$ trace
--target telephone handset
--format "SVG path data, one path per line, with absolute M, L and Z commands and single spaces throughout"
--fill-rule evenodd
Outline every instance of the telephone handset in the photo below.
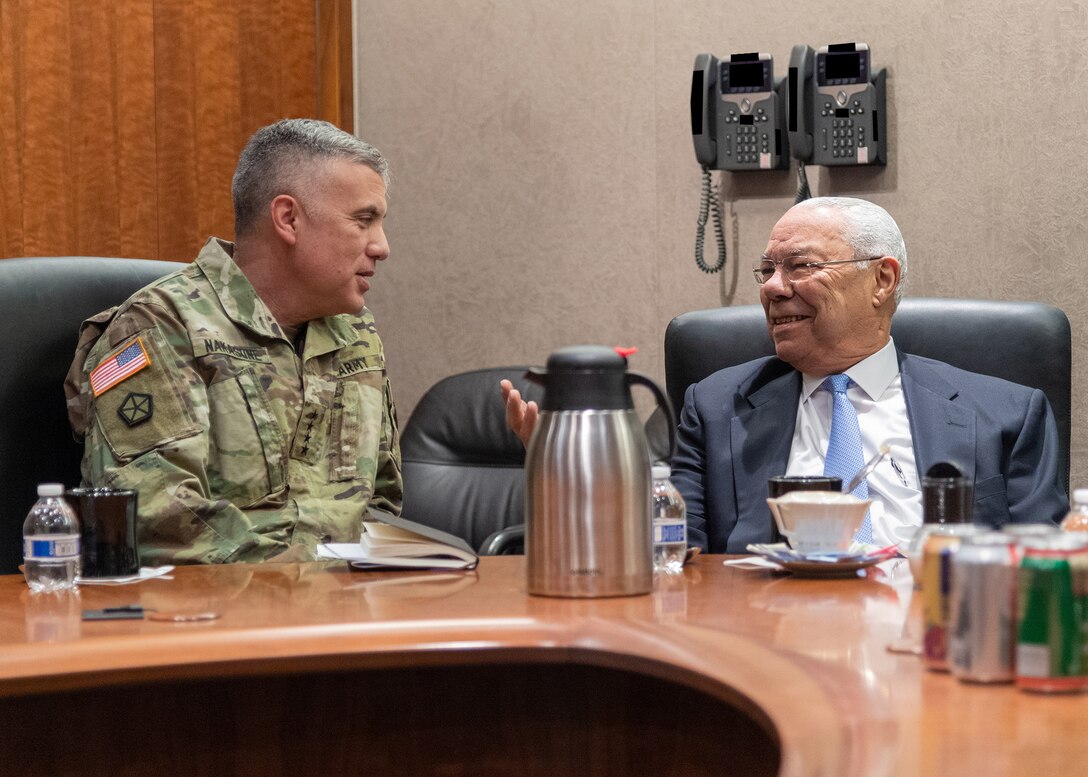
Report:
M 792 48 L 787 75 L 787 133 L 792 157 L 802 161 L 811 161 L 812 153 L 812 123 L 810 89 L 811 91 L 813 49 L 805 44 L 798 44 Z
M 700 270 L 709 274 L 717 273 L 724 268 L 726 257 L 725 239 L 717 193 L 713 186 L 711 169 L 719 169 L 716 139 L 718 80 L 720 63 L 714 55 L 703 53 L 696 56 L 693 73 L 690 102 L 690 110 L 694 151 L 701 168 L 702 180 L 699 216 L 697 222 L 695 245 L 695 261 Z M 718 251 L 718 258 L 714 265 L 708 265 L 704 259 L 705 228 L 709 215 L 712 219 Z
M 697 161 L 704 167 L 717 169 L 717 149 L 715 132 L 717 81 L 719 62 L 714 55 L 703 53 L 696 56 L 693 73 L 690 102 L 693 144 Z
M 827 166 L 887 164 L 886 103 L 886 70 L 882 69 L 872 75 L 869 45 L 859 42 L 825 45 L 815 51 L 807 45 L 797 45 L 792 50 L 787 79 L 787 125 L 791 151 L 794 157 L 805 163 Z

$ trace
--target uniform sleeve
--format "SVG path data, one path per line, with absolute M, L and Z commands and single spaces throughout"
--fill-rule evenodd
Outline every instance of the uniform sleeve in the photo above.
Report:
M 228 501 L 210 499 L 207 471 L 209 445 L 207 389 L 195 369 L 189 336 L 170 311 L 154 303 L 132 306 L 117 316 L 92 348 L 83 366 L 80 391 L 85 439 L 83 478 L 90 485 L 133 489 L 139 492 L 137 539 L 143 564 L 212 563 L 245 559 L 260 545 L 247 514 Z M 116 358 L 135 345 L 143 352 L 148 363 L 125 375 Z M 94 394 L 89 378 L 97 367 L 114 383 Z
M 403 495 L 402 470 L 399 437 L 399 427 L 388 378 L 383 382 L 383 394 L 384 402 L 382 432 L 379 448 L 379 456 L 373 491 L 370 505 L 399 516 L 402 507 Z

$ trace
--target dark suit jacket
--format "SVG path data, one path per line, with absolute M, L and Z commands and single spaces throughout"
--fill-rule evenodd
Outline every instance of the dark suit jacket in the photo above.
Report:
M 974 482 L 974 515 L 976 523 L 1000 526 L 1008 522 L 1055 522 L 1068 510 L 1067 496 L 1059 476 L 1059 449 L 1056 422 L 1043 392 L 992 377 L 971 373 L 931 359 L 899 353 L 900 371 L 918 472 L 922 473 L 939 460 L 957 463 Z M 673 480 L 687 503 L 689 542 L 711 552 L 744 553 L 748 543 L 771 541 L 771 519 L 766 502 L 768 477 L 786 473 L 802 383 L 801 374 L 774 356 L 721 370 L 687 389 L 679 427 L 678 450 L 673 462 Z

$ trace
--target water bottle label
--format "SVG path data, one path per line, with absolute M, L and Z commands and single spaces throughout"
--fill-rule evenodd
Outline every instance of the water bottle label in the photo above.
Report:
M 80 557 L 80 538 L 78 534 L 70 534 L 68 535 L 53 535 L 24 537 L 24 560 L 60 560 Z
M 672 523 L 655 523 L 653 529 L 653 541 L 655 544 L 668 543 L 682 543 L 686 542 L 686 526 L 684 522 L 676 522 Z

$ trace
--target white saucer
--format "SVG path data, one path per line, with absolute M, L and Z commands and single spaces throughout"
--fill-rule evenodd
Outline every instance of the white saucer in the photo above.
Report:
M 776 564 L 798 576 L 813 577 L 855 577 L 858 571 L 895 557 L 895 550 L 873 555 L 863 546 L 857 545 L 846 553 L 805 555 L 791 549 L 784 543 L 776 544 L 751 544 L 747 548 L 750 552 Z

